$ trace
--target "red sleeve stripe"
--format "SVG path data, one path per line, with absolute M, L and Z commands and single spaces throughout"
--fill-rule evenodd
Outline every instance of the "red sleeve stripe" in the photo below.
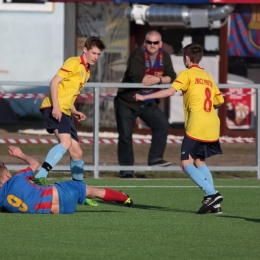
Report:
M 44 209 L 50 209 L 52 206 L 52 202 L 41 202 L 43 203 L 36 204 L 34 208 L 35 210 Z
M 173 81 L 177 83 L 183 84 L 183 83 L 177 80 Z
M 48 108 L 52 108 L 52 106 L 44 106 L 46 107 L 41 107 L 40 110 L 42 110 Z
M 61 68 L 60 70 L 67 72 L 71 72 L 71 71 Z
M 220 93 L 216 94 L 214 95 L 216 96 L 220 96 L 222 94 Z
M 27 168 L 20 170 L 17 174 L 16 172 L 16 176 L 18 174 L 22 174 L 26 172 L 32 171 L 30 167 L 27 167 Z
M 41 197 L 47 196 L 51 196 L 53 192 L 52 191 L 52 187 L 49 189 L 43 190 L 42 195 L 41 193 Z

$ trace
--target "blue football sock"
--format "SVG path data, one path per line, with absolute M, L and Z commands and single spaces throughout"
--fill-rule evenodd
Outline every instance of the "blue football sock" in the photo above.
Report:
M 82 160 L 78 160 L 76 161 L 71 159 L 70 162 L 70 167 L 71 171 L 72 179 L 76 181 L 83 181 L 84 166 L 84 162 Z
M 66 152 L 66 150 L 64 146 L 60 144 L 58 144 L 52 148 L 48 153 L 45 159 L 45 161 L 43 165 L 45 165 L 47 164 L 52 168 L 57 164 Z M 46 178 L 48 174 L 49 171 L 45 168 L 42 166 L 38 172 L 35 176 L 35 178 Z
M 200 171 L 201 171 L 207 180 L 212 186 L 213 187 L 214 187 L 214 183 L 213 180 L 212 175 L 207 166 L 206 165 L 206 164 L 203 165 L 197 169 Z M 220 208 L 220 204 L 215 204 L 214 207 L 218 207 L 219 206 Z
M 214 183 L 213 180 L 212 175 L 211 173 L 206 165 L 207 164 L 202 165 L 201 167 L 197 168 L 200 172 L 201 171 L 207 180 L 211 185 L 213 187 L 214 187 Z
M 207 195 L 211 195 L 216 193 L 216 192 L 212 185 L 210 184 L 202 173 L 202 172 L 197 169 L 193 164 L 189 164 L 184 168 L 184 172 L 188 174 L 194 183 L 198 185 L 205 193 Z

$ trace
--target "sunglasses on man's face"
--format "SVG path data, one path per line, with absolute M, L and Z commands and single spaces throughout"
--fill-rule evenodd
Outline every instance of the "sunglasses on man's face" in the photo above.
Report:
M 146 40 L 146 43 L 150 45 L 154 44 L 155 45 L 159 44 L 160 41 L 152 41 Z

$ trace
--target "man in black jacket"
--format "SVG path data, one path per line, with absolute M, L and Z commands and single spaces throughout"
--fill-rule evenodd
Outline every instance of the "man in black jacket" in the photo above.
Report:
M 126 70 L 122 82 L 135 83 L 141 83 L 145 86 L 143 89 L 127 88 L 119 88 L 116 96 L 114 102 L 118 133 L 119 133 L 118 144 L 118 159 L 119 165 L 126 166 L 130 166 L 134 165 L 134 158 L 132 140 L 132 136 L 137 117 L 141 118 L 152 130 L 152 141 L 148 157 L 148 165 L 153 166 L 169 166 L 171 163 L 164 160 L 163 157 L 166 145 L 168 130 L 168 119 L 158 106 L 158 100 L 151 99 L 144 102 L 136 102 L 133 97 L 135 93 L 139 93 L 143 95 L 152 93 L 157 90 L 146 87 L 153 85 L 172 83 L 176 77 L 171 60 L 170 55 L 162 49 L 162 42 L 160 33 L 156 31 L 151 31 L 146 34 L 144 43 L 142 47 L 136 49 L 129 57 Z M 120 178 L 133 178 L 133 171 L 120 171 Z

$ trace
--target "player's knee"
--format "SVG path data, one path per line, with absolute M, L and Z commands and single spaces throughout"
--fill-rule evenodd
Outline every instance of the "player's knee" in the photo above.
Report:
M 101 198 L 100 194 L 100 190 L 102 190 L 91 186 L 87 186 L 86 195 L 86 197 L 91 198 Z
M 185 161 L 181 161 L 180 163 L 180 167 L 184 172 L 184 168 L 189 164 L 185 163 Z
M 190 164 L 194 164 L 192 163 L 194 162 L 192 157 L 190 156 L 189 155 L 189 159 L 185 160 L 183 160 L 180 162 L 180 166 L 183 171 L 185 167 Z
M 196 168 L 198 168 L 204 165 L 205 163 L 205 158 L 204 160 L 199 158 L 197 158 L 194 160 L 194 164 Z
M 81 148 L 80 148 L 76 150 L 76 155 L 78 158 L 82 158 L 83 154 L 83 152 Z
M 77 148 L 79 149 L 70 149 L 69 151 L 70 155 L 73 160 L 78 160 L 82 159 L 83 155 L 83 152 L 81 148 Z
M 94 193 L 94 188 L 92 186 L 86 185 L 86 195 L 88 198 L 92 198 Z
M 71 139 L 67 139 L 69 140 L 62 140 L 60 144 L 63 145 L 66 150 L 67 150 L 71 147 L 72 143 Z
M 199 166 L 199 164 L 195 161 L 194 160 L 194 165 L 197 169 Z

